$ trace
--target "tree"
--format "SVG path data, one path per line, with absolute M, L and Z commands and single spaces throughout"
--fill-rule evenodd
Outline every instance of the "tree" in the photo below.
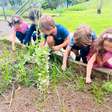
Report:
M 10 5 L 15 9 L 16 8 L 17 8 L 22 5 L 22 3 L 26 0 L 9 0 Z
M 102 10 L 103 0 L 99 0 L 98 3 L 97 14 L 101 14 L 102 12 Z
M 1 0 L 1 3 L 3 11 L 4 19 L 7 20 L 7 17 L 5 11 L 5 6 L 7 5 L 8 1 L 9 0 Z
M 47 0 L 48 4 L 48 6 L 52 9 L 56 9 L 58 5 L 59 0 Z

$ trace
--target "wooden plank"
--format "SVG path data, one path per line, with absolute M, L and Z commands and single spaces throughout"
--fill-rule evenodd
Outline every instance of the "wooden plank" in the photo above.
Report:
M 72 57 L 69 57 L 68 62 L 68 66 L 71 66 L 72 69 L 74 69 L 74 73 L 78 73 L 84 75 L 86 74 L 86 67 L 87 65 L 83 63 L 75 61 Z M 96 68 L 94 69 L 93 69 L 92 73 L 92 77 L 96 77 L 99 78 L 97 77 L 102 78 L 106 78 L 108 80 L 112 80 L 112 69 L 102 68 Z M 63 54 L 62 52 L 56 52 L 52 54 L 54 55 L 59 59 L 56 59 L 62 62 Z

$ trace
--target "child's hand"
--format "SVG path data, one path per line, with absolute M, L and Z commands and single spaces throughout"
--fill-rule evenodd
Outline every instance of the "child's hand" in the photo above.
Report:
M 51 48 L 55 51 L 59 51 L 60 50 L 60 46 L 54 46 Z
M 62 67 L 61 67 L 64 72 L 66 69 L 66 65 L 63 64 Z
M 42 42 L 38 45 L 42 48 L 44 47 L 44 43 Z
M 88 84 L 92 83 L 92 82 L 91 78 L 87 77 L 86 78 L 86 83 Z

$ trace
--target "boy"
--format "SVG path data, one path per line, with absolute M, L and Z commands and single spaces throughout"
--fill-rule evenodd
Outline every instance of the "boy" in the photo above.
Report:
M 45 38 L 45 41 L 41 44 L 44 45 L 47 43 L 49 47 L 55 51 L 57 51 L 61 49 L 61 48 L 65 48 L 69 42 L 68 36 L 69 38 L 69 34 L 68 30 L 61 25 L 57 24 L 55 24 L 55 22 L 52 17 L 47 15 L 43 15 L 40 19 L 39 23 L 40 29 L 43 33 Z

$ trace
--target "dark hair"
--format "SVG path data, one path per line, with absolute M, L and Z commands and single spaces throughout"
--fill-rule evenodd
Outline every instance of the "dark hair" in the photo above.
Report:
M 9 21 L 7 21 L 10 27 L 14 26 L 14 25 L 22 23 L 21 22 L 21 20 L 19 16 L 15 16 L 11 17 L 11 20 Z

